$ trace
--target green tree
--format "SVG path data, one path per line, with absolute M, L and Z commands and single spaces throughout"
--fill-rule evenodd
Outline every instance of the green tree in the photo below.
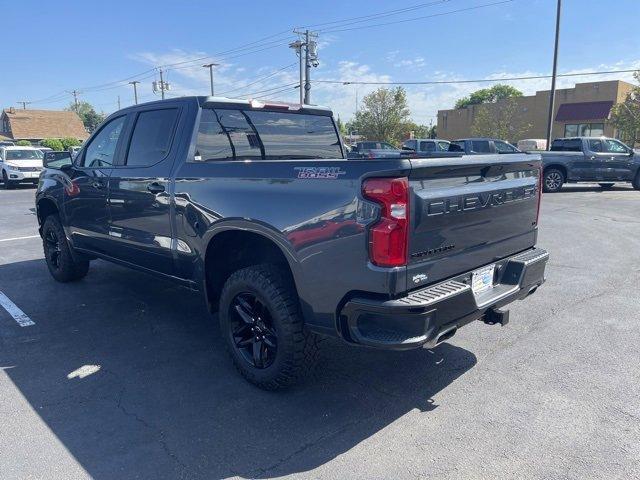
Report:
M 51 138 L 53 139 L 45 139 L 40 142 L 40 146 L 50 148 L 55 151 L 63 151 L 64 147 L 60 139 L 55 139 Z
M 74 138 L 67 137 L 65 138 L 60 139 L 61 145 L 62 143 L 63 150 L 67 150 L 70 148 L 68 147 L 77 146 L 81 143 L 78 139 Z
M 27 140 L 20 140 L 16 142 L 16 146 L 32 146 L 31 142 Z
M 342 137 L 346 136 L 348 134 L 346 124 L 341 120 L 339 116 L 336 121 L 336 125 L 338 130 L 339 135 Z
M 435 138 L 436 127 L 432 125 L 433 126 L 419 125 L 412 121 L 408 121 L 403 127 L 403 133 L 405 138 L 408 138 L 411 132 L 413 132 L 413 138 Z
M 640 85 L 636 85 L 627 95 L 624 101 L 613 106 L 610 117 L 609 123 L 619 130 L 621 138 L 632 146 L 640 139 Z M 639 84 L 640 82 L 640 71 L 634 72 L 634 77 Z
M 380 88 L 365 96 L 362 101 L 362 108 L 356 113 L 355 117 L 348 125 L 349 131 L 354 131 L 370 140 L 375 140 L 399 143 L 407 133 L 404 128 L 409 121 L 410 114 L 407 104 L 405 91 L 401 86 L 392 89 Z
M 522 122 L 521 117 L 517 103 L 512 98 L 496 104 L 488 104 L 478 106 L 471 128 L 472 135 L 480 137 L 490 137 L 497 138 L 514 142 L 520 139 L 533 126 L 529 123 Z
M 104 114 L 96 112 L 92 105 L 85 101 L 79 101 L 77 109 L 74 102 L 69 103 L 71 104 L 65 109 L 68 111 L 73 111 L 77 113 L 81 119 L 86 130 L 90 133 L 94 131 L 100 123 L 104 120 L 105 116 Z
M 508 98 L 520 97 L 524 94 L 517 89 L 511 86 L 502 84 L 497 84 L 490 88 L 478 90 L 472 93 L 468 96 L 460 99 L 456 102 L 455 107 L 457 109 L 465 108 L 471 105 L 476 105 L 488 103 L 495 103 L 500 100 Z

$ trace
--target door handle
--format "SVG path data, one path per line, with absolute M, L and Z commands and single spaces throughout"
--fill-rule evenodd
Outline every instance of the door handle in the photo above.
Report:
M 161 184 L 157 182 L 154 182 L 147 185 L 147 189 L 150 193 L 157 194 L 161 193 L 165 191 L 165 187 Z

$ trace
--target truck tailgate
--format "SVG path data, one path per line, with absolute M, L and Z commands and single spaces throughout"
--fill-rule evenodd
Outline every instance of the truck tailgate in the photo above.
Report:
M 420 287 L 482 266 L 534 246 L 536 239 L 539 190 L 540 157 L 536 155 L 516 154 L 502 155 L 467 156 L 457 159 L 411 159 L 412 169 L 409 177 L 411 220 L 409 243 L 409 259 L 407 284 L 409 289 Z

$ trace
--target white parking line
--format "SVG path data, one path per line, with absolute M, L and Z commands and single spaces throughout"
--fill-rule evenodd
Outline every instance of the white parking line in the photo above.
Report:
M 40 238 L 40 236 L 38 235 L 33 235 L 31 236 L 16 237 L 12 238 L 0 239 L 0 242 L 6 242 L 20 240 L 35 238 Z
M 14 319 L 21 327 L 32 326 L 36 324 L 16 305 L 2 292 L 0 290 L 0 304 Z

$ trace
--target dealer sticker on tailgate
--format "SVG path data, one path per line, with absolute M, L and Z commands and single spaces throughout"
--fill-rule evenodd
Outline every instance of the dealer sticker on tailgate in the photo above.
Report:
M 493 283 L 495 268 L 495 263 L 477 270 L 472 273 L 472 290 L 475 295 L 477 295 L 493 287 Z

